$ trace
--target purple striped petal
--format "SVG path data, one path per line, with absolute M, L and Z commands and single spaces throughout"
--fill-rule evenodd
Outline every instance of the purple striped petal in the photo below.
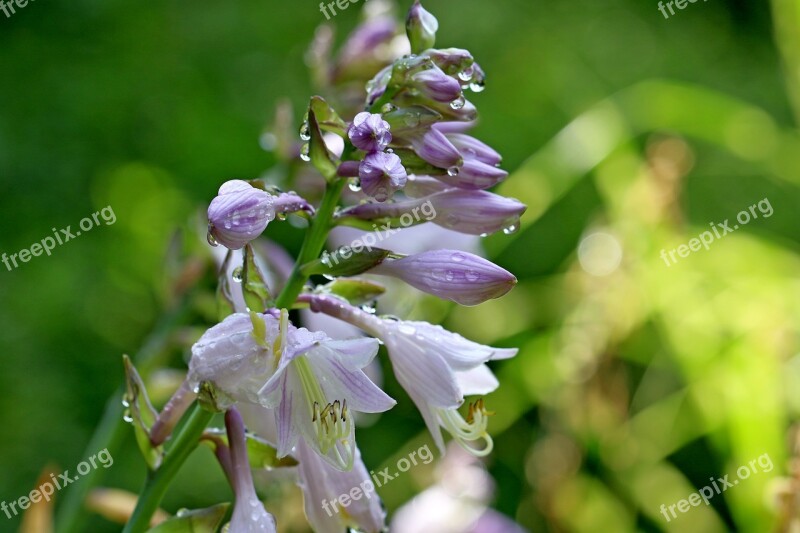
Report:
M 490 165 L 494 165 L 499 164 L 502 160 L 501 155 L 489 146 L 472 136 L 461 133 L 452 133 L 447 135 L 448 140 L 458 149 L 465 158 L 473 158 Z
M 492 165 L 489 165 L 476 159 L 465 159 L 463 163 L 457 172 L 434 176 L 439 180 L 449 185 L 460 188 L 473 190 L 486 189 L 495 185 L 503 180 L 508 176 L 507 172 Z
M 382 117 L 380 114 L 372 114 L 368 112 L 361 112 L 356 115 L 351 126 L 348 131 L 348 136 L 355 147 L 368 152 L 376 152 L 384 150 L 392 140 L 392 136 L 389 130 L 390 126 Z
M 218 242 L 230 249 L 240 249 L 263 232 L 270 221 L 275 218 L 274 201 L 273 197 L 264 191 L 253 187 L 245 181 L 239 180 L 231 180 L 220 187 L 218 195 L 213 199 L 208 208 L 209 234 Z
M 394 153 L 373 152 L 366 155 L 359 167 L 359 175 L 363 191 L 380 202 L 388 200 L 395 192 L 403 187 L 407 180 L 407 174 L 399 157 Z
M 463 161 L 462 155 L 459 151 L 448 139 L 444 134 L 434 129 L 430 129 L 421 136 L 416 136 L 411 139 L 411 143 L 418 156 L 430 164 L 440 168 L 447 169 L 461 165 Z
M 481 235 L 494 233 L 512 226 L 518 226 L 520 217 L 528 207 L 517 200 L 480 190 L 450 189 L 430 196 L 426 199 L 431 202 L 436 213 L 435 217 L 432 221 L 440 226 L 471 235 Z

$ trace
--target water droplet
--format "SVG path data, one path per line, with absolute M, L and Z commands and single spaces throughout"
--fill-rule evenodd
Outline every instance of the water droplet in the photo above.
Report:
M 468 282 L 477 282 L 480 278 L 480 276 L 476 271 L 470 270 L 466 272 L 465 276 Z
M 453 281 L 455 278 L 455 272 L 452 270 L 448 270 L 445 277 L 447 281 Z
M 130 401 L 126 398 L 128 397 L 124 397 L 121 402 L 121 403 L 124 408 L 126 408 L 130 407 Z
M 447 174 L 452 177 L 457 176 L 460 170 L 458 166 L 453 166 L 447 169 Z
M 311 132 L 309 124 L 306 122 L 304 122 L 301 127 L 299 132 L 300 138 L 303 141 L 309 141 L 311 138 Z
M 182 508 L 178 510 L 176 514 L 177 517 L 182 517 L 186 516 L 189 512 L 189 509 L 185 508 Z
M 458 76 L 461 80 L 466 82 L 471 80 L 473 78 L 474 74 L 474 66 L 470 66 L 458 73 Z
M 360 179 L 358 178 L 352 178 L 348 180 L 348 186 L 350 190 L 354 192 L 358 192 L 362 190 Z
M 459 110 L 463 108 L 466 104 L 466 100 L 464 96 L 462 95 L 461 95 L 450 103 L 450 107 L 455 110 Z
M 489 233 L 485 232 L 483 234 L 482 232 L 479 236 L 482 238 L 488 237 Z
M 238 283 L 241 283 L 243 279 L 243 271 L 242 267 L 237 267 L 233 270 L 232 275 L 233 282 L 234 281 Z
M 519 228 L 519 224 L 513 223 L 503 228 L 503 233 L 507 235 L 509 235 L 517 232 Z
M 381 109 L 381 113 L 385 114 L 390 113 L 396 110 L 397 108 L 394 104 L 390 103 L 387 103 L 383 105 Z
M 309 155 L 310 150 L 308 142 L 302 146 L 301 150 L 300 157 L 302 160 L 307 162 L 311 160 L 310 156 Z
M 282 221 L 286 220 L 287 216 L 287 214 L 283 212 L 279 212 L 277 213 L 276 214 L 276 218 L 280 221 Z
M 211 246 L 215 247 L 219 245 L 218 241 L 217 241 L 212 232 L 214 226 L 210 225 L 209 224 L 209 229 L 207 235 L 207 241 Z
M 366 304 L 360 307 L 361 310 L 369 314 L 376 314 L 376 310 L 372 305 Z
M 451 256 L 451 260 L 455 262 L 460 262 L 464 261 L 465 257 L 463 254 L 459 253 L 455 253 Z
M 323 274 L 323 277 L 328 280 L 331 281 L 335 280 L 335 277 L 331 275 L 327 274 Z
M 471 82 L 469 86 L 470 90 L 476 93 L 479 93 L 485 90 L 485 83 L 482 81 L 478 81 L 480 82 Z
M 420 122 L 420 117 L 419 113 L 408 113 L 404 118 L 405 124 L 409 127 L 417 127 Z
M 129 410 L 125 410 L 123 414 L 123 418 L 124 422 L 128 423 L 132 423 L 133 422 L 133 418 Z

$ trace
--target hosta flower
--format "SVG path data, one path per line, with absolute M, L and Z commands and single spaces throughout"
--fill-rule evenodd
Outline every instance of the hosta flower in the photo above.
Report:
M 423 134 L 415 136 L 411 138 L 411 143 L 417 155 L 427 162 L 437 167 L 447 169 L 460 166 L 463 161 L 462 155 L 454 144 L 449 141 L 446 135 L 432 128 Z
M 488 300 L 504 296 L 517 282 L 516 277 L 508 271 L 481 257 L 465 252 L 444 249 L 425 252 L 397 259 L 387 260 L 367 271 L 372 274 L 385 275 L 395 277 L 422 291 L 465 305 L 476 305 Z
M 487 394 L 497 388 L 498 382 L 485 363 L 491 360 L 507 359 L 516 355 L 518 349 L 504 349 L 485 346 L 468 340 L 439 326 L 419 321 L 400 321 L 384 319 L 365 312 L 334 297 L 323 295 L 304 295 L 301 299 L 308 302 L 313 311 L 326 313 L 357 326 L 384 341 L 397 379 L 417 406 L 438 447 L 444 452 L 444 444 L 441 429 L 448 431 L 461 446 L 475 455 L 486 455 L 492 451 L 493 441 L 487 431 L 489 413 L 481 400 L 470 405 L 466 420 L 457 410 L 466 395 Z M 476 441 L 484 441 L 482 446 Z
M 380 202 L 388 200 L 394 192 L 402 188 L 407 180 L 407 173 L 400 159 L 395 153 L 373 152 L 367 154 L 360 164 L 359 169 L 359 175 L 362 189 L 367 194 Z
M 275 219 L 274 198 L 264 191 L 256 188 L 241 180 L 232 180 L 223 184 L 219 189 L 218 196 L 213 199 L 208 208 L 209 232 L 209 241 L 213 244 L 220 243 L 230 249 L 240 249 L 263 232 L 270 221 Z
M 458 150 L 465 158 L 474 159 L 490 165 L 498 165 L 502 160 L 501 155 L 489 146 L 477 139 L 469 135 L 461 133 L 448 133 L 444 135 Z
M 281 457 L 288 455 L 301 437 L 307 445 L 336 468 L 348 470 L 353 465 L 355 441 L 352 411 L 375 413 L 389 410 L 396 402 L 367 378 L 362 369 L 374 358 L 379 345 L 375 339 L 332 340 L 326 334 L 295 327 L 288 322 L 288 314 L 284 311 L 279 319 L 269 314 L 259 315 L 233 314 L 206 332 L 193 347 L 188 380 L 195 388 L 205 381 L 213 386 L 219 407 L 230 406 L 234 401 L 258 404 L 273 410 L 277 429 L 278 452 Z
M 298 483 L 303 490 L 305 513 L 315 533 L 340 533 L 350 528 L 367 533 L 379 533 L 385 530 L 385 514 L 375 487 L 357 449 L 355 450 L 354 465 L 350 471 L 343 472 L 335 469 L 323 461 L 303 443 L 298 443 L 296 455 L 298 460 Z
M 465 157 L 462 165 L 456 169 L 452 169 L 445 174 L 433 176 L 447 184 L 455 187 L 473 190 L 487 189 L 497 184 L 502 181 L 508 176 L 507 172 L 493 165 L 484 162 L 476 158 Z
M 384 120 L 380 114 L 371 114 L 367 112 L 362 112 L 356 115 L 351 126 L 348 131 L 348 135 L 352 143 L 355 147 L 368 152 L 378 152 L 383 151 L 392 140 L 392 136 L 389 129 L 389 124 Z
M 234 490 L 236 500 L 229 528 L 229 532 L 242 533 L 276 533 L 276 528 L 275 520 L 266 510 L 258 498 L 253 484 L 253 480 L 248 459 L 244 424 L 240 415 L 234 408 L 226 413 L 225 420 L 229 438 L 231 467 L 231 480 Z

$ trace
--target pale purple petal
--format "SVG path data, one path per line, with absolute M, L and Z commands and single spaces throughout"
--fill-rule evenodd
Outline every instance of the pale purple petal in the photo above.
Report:
M 384 120 L 380 114 L 372 114 L 368 112 L 362 112 L 356 115 L 351 126 L 348 131 L 348 135 L 352 143 L 355 147 L 368 152 L 378 152 L 384 150 L 392 140 L 389 123 Z
M 219 190 L 219 194 L 211 202 L 208 209 L 209 231 L 215 240 L 230 249 L 240 249 L 263 232 L 269 222 L 275 218 L 274 198 L 264 191 L 256 188 L 241 180 L 232 180 L 222 185 Z
M 499 382 L 495 376 L 486 365 L 480 365 L 470 370 L 456 373 L 456 379 L 462 392 L 465 396 L 474 395 L 485 395 L 490 393 L 498 388 Z
M 395 192 L 403 187 L 407 180 L 407 175 L 400 159 L 395 153 L 372 152 L 366 155 L 359 167 L 359 175 L 363 191 L 380 202 L 388 200 Z
M 413 137 L 411 140 L 412 145 L 417 155 L 430 164 L 440 168 L 447 169 L 458 166 L 462 164 L 462 156 L 459 151 L 448 139 L 444 134 L 434 129 L 430 129 L 422 135 Z

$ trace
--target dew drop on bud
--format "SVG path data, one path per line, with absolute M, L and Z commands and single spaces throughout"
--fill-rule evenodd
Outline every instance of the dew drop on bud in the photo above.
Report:
M 469 86 L 470 90 L 476 93 L 478 93 L 482 92 L 485 88 L 485 84 L 482 82 L 471 82 Z
M 348 185 L 349 189 L 353 192 L 358 192 L 362 190 L 360 179 L 358 178 L 352 178 L 348 180 Z
M 390 103 L 387 103 L 383 105 L 381 109 L 381 113 L 385 114 L 390 113 L 396 110 L 397 108 L 394 104 Z
M 232 275 L 233 282 L 234 281 L 238 283 L 241 283 L 243 279 L 243 271 L 242 267 L 237 267 L 233 270 Z
M 488 237 L 489 233 L 484 232 L 479 235 L 481 238 L 485 238 Z
M 503 228 L 503 233 L 507 235 L 509 235 L 517 232 L 519 228 L 518 224 L 514 223 L 511 224 Z
M 212 232 L 212 229 L 210 225 L 207 234 L 207 241 L 211 246 L 215 247 L 219 245 L 218 241 L 217 241 Z
M 404 117 L 404 121 L 407 126 L 412 128 L 418 126 L 420 122 L 420 115 L 417 113 L 409 113 Z
M 459 169 L 457 166 L 453 166 L 453 167 L 448 168 L 447 172 L 449 176 L 453 177 L 458 175 L 459 173 Z
M 310 148 L 308 143 L 307 143 L 302 146 L 301 150 L 300 157 L 302 160 L 307 162 L 311 160 L 310 156 L 309 155 Z
M 459 110 L 463 108 L 466 104 L 466 100 L 464 96 L 462 95 L 451 102 L 450 103 L 450 107 L 455 110 Z
M 129 410 L 126 409 L 123 414 L 123 418 L 124 422 L 128 423 L 132 423 L 133 422 L 133 418 Z
M 301 126 L 299 134 L 300 135 L 300 139 L 304 141 L 308 141 L 311 139 L 310 128 L 309 124 L 305 121 Z
M 458 77 L 463 81 L 470 81 L 474 75 L 474 67 L 470 66 L 458 73 Z

